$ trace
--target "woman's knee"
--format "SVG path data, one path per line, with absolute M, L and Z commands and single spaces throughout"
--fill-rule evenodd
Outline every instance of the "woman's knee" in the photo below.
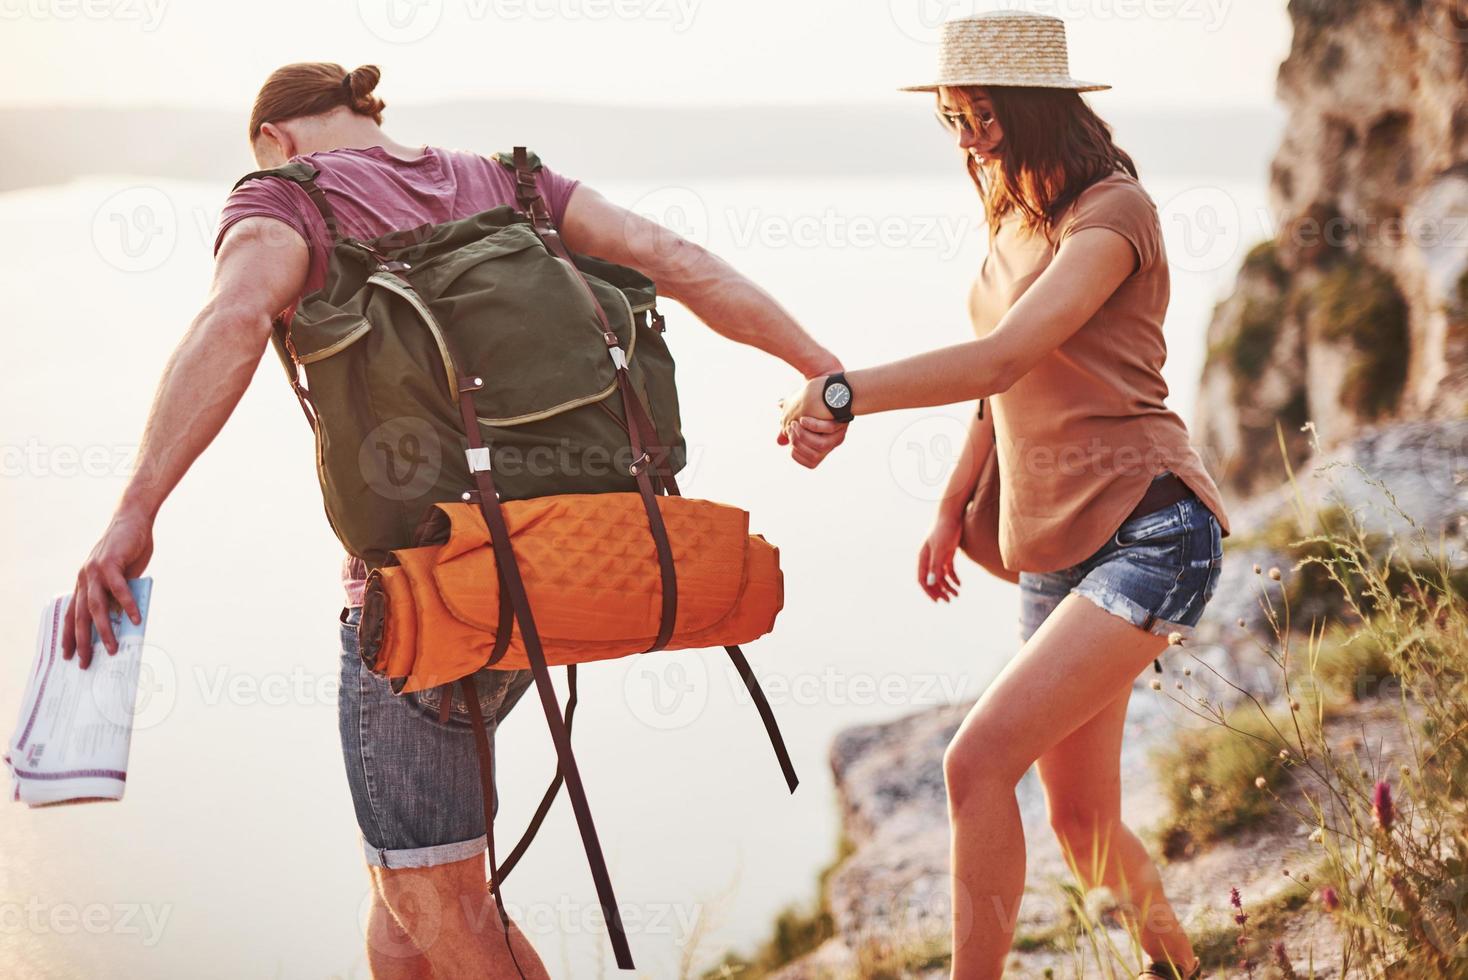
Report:
M 978 723 L 966 725 L 948 745 L 943 758 L 943 768 L 950 804 L 956 806 L 979 794 L 1012 791 L 1032 761 L 1015 757 L 1001 733 L 992 731 L 981 719 L 975 719 Z

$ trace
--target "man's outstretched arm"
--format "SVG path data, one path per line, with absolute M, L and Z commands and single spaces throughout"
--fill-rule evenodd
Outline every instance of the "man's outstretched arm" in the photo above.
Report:
M 837 357 L 814 340 L 774 298 L 716 255 L 660 225 L 610 202 L 585 184 L 576 187 L 566 207 L 562 231 L 570 249 L 637 269 L 655 281 L 660 293 L 685 305 L 714 331 L 736 342 L 756 347 L 788 363 L 806 378 L 841 369 Z
M 79 650 L 82 669 L 89 667 L 92 654 L 90 637 L 93 623 L 110 654 L 118 648 L 108 618 L 109 596 L 137 623 L 140 617 L 125 580 L 140 575 L 151 557 L 153 525 L 160 507 L 191 465 L 218 434 L 250 383 L 269 337 L 273 317 L 301 295 L 308 268 L 308 249 L 298 233 L 282 234 L 283 222 L 259 216 L 240 220 L 230 228 L 219 248 L 209 297 L 167 363 L 158 387 L 140 446 L 137 468 L 129 479 L 110 522 L 77 576 L 71 610 L 63 631 L 63 657 L 68 659 Z
M 843 369 L 838 358 L 809 335 L 771 295 L 715 254 L 652 221 L 612 203 L 585 184 L 577 186 L 567 204 L 562 229 L 567 245 L 573 250 L 640 270 L 655 282 L 660 293 L 683 304 L 714 331 L 734 341 L 761 349 L 792 366 L 805 378 L 820 377 Z M 792 455 L 804 465 L 813 466 L 844 440 L 846 425 L 814 419 L 780 438 L 792 440 Z

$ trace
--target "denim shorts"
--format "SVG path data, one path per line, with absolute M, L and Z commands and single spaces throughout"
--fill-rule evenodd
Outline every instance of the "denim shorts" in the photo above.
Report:
M 1084 596 L 1099 607 L 1147 631 L 1164 636 L 1174 631 L 1190 636 L 1216 589 L 1222 566 L 1221 528 L 1215 516 L 1198 498 L 1190 496 L 1178 502 L 1124 522 L 1095 553 L 1074 566 L 1050 573 L 1020 572 L 1021 606 L 1020 638 L 1026 641 L 1070 592 Z
M 358 655 L 356 630 L 361 607 L 349 607 L 339 615 L 341 640 L 339 724 L 345 767 L 367 863 L 385 868 L 424 867 L 462 860 L 486 849 L 481 785 L 475 739 L 461 691 L 456 685 L 453 708 L 447 722 L 439 722 L 440 688 L 394 696 L 386 680 L 368 671 Z M 519 700 L 533 680 L 530 670 L 482 670 L 475 675 L 481 711 L 493 747 L 496 726 Z M 492 805 L 497 812 L 497 786 L 492 788 Z

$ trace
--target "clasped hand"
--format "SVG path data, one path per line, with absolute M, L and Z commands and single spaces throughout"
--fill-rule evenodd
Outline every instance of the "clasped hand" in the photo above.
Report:
M 782 414 L 777 443 L 782 446 L 790 445 L 791 459 L 806 467 L 814 469 L 832 451 L 844 441 L 848 424 L 835 421 L 823 400 L 824 378 L 813 378 L 808 380 L 790 396 L 780 400 L 779 404 Z

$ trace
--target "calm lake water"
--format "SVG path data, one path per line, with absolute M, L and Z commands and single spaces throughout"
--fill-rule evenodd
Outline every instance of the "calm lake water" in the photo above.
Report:
M 127 796 L 122 802 L 38 811 L 0 804 L 0 962 L 6 975 L 57 977 L 367 977 L 362 928 L 369 892 L 336 734 L 338 547 L 322 515 L 308 430 L 270 354 L 233 418 L 165 506 L 156 528 L 153 607 Z M 960 601 L 935 608 L 914 585 L 914 558 L 963 430 L 966 407 L 865 418 L 818 472 L 795 467 L 774 443 L 776 403 L 798 380 L 786 366 L 713 335 L 682 309 L 668 312 L 691 455 L 685 493 L 740 504 L 782 553 L 788 600 L 775 633 L 747 651 L 769 692 L 804 782 L 788 796 L 754 710 L 720 650 L 632 659 L 585 668 L 575 743 L 642 977 L 673 977 L 761 939 L 780 907 L 814 899 L 816 874 L 836 850 L 839 813 L 826 756 L 838 730 L 977 694 L 1016 647 L 1016 591 L 969 568 Z M 0 622 L 0 723 L 14 720 L 42 601 L 68 586 L 120 493 L 163 362 L 208 292 L 214 224 L 227 187 L 120 177 L 0 195 L 8 355 L 0 363 Z M 985 247 L 972 190 L 960 172 L 951 179 L 699 182 L 695 186 L 603 185 L 602 191 L 703 239 L 772 292 L 852 367 L 966 339 L 964 296 Z M 1148 182 L 1164 213 L 1175 276 L 1167 374 L 1174 407 L 1189 419 L 1208 316 L 1248 245 L 1263 236 L 1263 189 L 1177 179 Z M 573 818 L 562 801 L 505 891 L 555 977 L 615 976 Z M 554 768 L 544 717 L 531 696 L 500 730 L 501 835 L 517 835 Z

